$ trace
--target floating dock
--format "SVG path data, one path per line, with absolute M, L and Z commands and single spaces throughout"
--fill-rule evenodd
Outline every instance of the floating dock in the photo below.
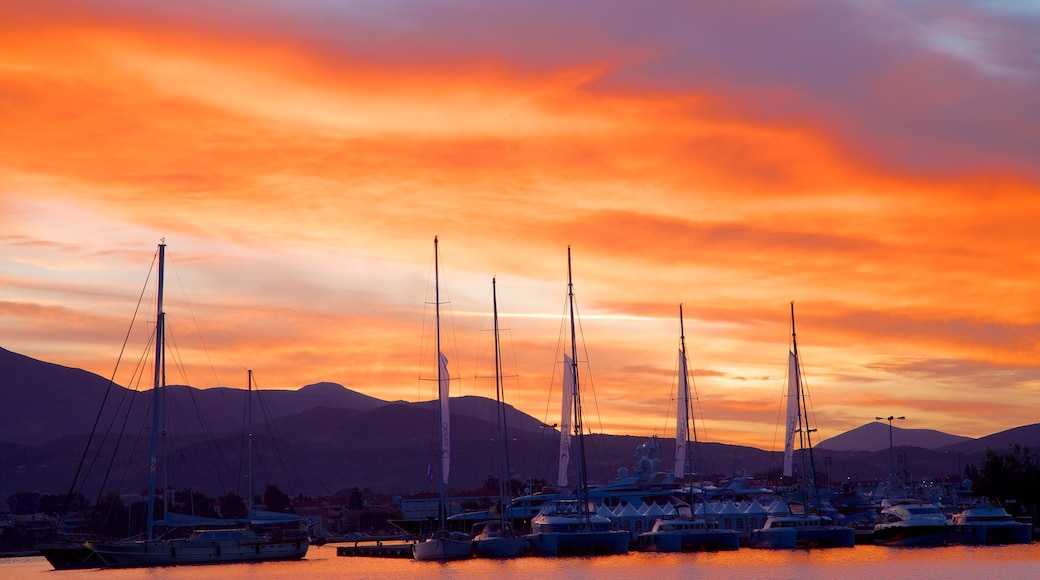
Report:
M 388 543 L 380 542 L 360 542 L 352 545 L 342 546 L 337 546 L 336 550 L 337 556 L 348 557 L 367 557 L 390 558 L 412 558 L 412 542 L 392 542 Z

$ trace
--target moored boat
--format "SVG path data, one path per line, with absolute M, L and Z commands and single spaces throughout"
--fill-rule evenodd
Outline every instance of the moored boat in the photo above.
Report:
M 571 458 L 570 446 L 572 425 L 577 451 L 576 471 L 577 475 L 576 499 L 554 501 L 546 504 L 531 521 L 531 533 L 525 537 L 531 550 L 538 555 L 591 554 L 625 554 L 629 551 L 630 536 L 628 532 L 615 529 L 610 519 L 597 514 L 596 507 L 590 500 L 586 463 L 581 395 L 578 377 L 575 312 L 570 253 L 568 246 L 568 293 L 570 354 L 564 354 L 564 381 L 558 479 L 557 483 L 560 488 L 566 487 L 568 466 Z
M 628 552 L 630 537 L 627 532 L 614 529 L 610 519 L 596 514 L 594 506 L 588 503 L 581 504 L 576 500 L 559 500 L 545 505 L 541 511 L 531 520 L 532 532 L 525 537 L 530 548 L 535 555 L 547 556 L 568 555 L 595 555 L 624 554 Z
M 789 514 L 785 515 L 769 515 L 762 528 L 751 531 L 748 541 L 749 548 L 810 548 L 853 547 L 855 543 L 855 532 L 852 528 L 831 523 L 829 519 L 816 514 Z
M 497 292 L 496 281 L 493 277 L 492 281 L 494 332 L 496 402 L 496 429 L 495 438 L 498 442 L 499 451 L 498 506 L 498 518 L 484 523 L 477 528 L 473 541 L 474 550 L 477 557 L 494 558 L 509 558 L 522 555 L 526 550 L 527 542 L 514 528 L 511 522 L 507 521 L 504 511 L 500 508 L 508 502 L 508 488 L 510 476 L 508 446 L 509 439 L 504 408 L 504 394 L 502 382 L 502 363 L 497 302 Z
M 48 547 L 40 551 L 56 569 L 115 567 L 139 567 L 300 559 L 304 557 L 309 547 L 309 536 L 299 515 L 252 511 L 252 489 L 251 446 L 249 461 L 248 517 L 241 519 L 218 519 L 190 516 L 167 511 L 166 498 L 157 496 L 156 465 L 163 462 L 159 449 L 159 433 L 166 434 L 164 399 L 162 393 L 165 388 L 165 315 L 163 299 L 165 268 L 165 243 L 160 243 L 156 255 L 157 267 L 152 398 L 147 502 L 144 533 L 139 536 L 116 539 L 101 539 Z M 249 402 L 252 395 L 252 371 L 249 371 Z M 161 520 L 155 514 L 158 506 L 165 512 Z
M 805 490 L 812 490 L 812 499 L 804 492 L 800 492 L 801 513 L 790 510 L 785 514 L 773 514 L 767 517 L 762 527 L 751 531 L 748 538 L 748 546 L 755 548 L 783 548 L 806 547 L 816 548 L 853 547 L 855 543 L 855 531 L 850 527 L 834 524 L 829 518 L 824 517 L 814 462 L 811 435 L 817 429 L 810 429 L 808 412 L 804 403 L 806 392 L 802 382 L 801 363 L 798 350 L 795 328 L 794 303 L 791 307 L 791 348 L 788 359 L 787 413 L 783 475 L 790 478 L 793 474 L 795 445 L 795 437 L 801 438 L 803 466 L 801 471 Z M 804 465 L 805 455 L 808 455 L 808 466 Z
M 949 541 L 958 544 L 987 545 L 1015 544 L 1028 543 L 1032 542 L 1032 532 L 1030 524 L 1017 521 L 1001 506 L 981 505 L 966 509 L 953 515 Z
M 880 514 L 882 521 L 874 526 L 873 543 L 892 546 L 937 546 L 946 544 L 952 525 L 934 504 L 911 499 L 891 500 L 882 500 L 882 508 Z
M 678 518 L 663 518 L 656 520 L 651 530 L 638 535 L 636 539 L 637 550 L 649 552 L 677 552 L 738 550 L 740 541 L 739 532 L 729 529 L 721 529 L 718 522 L 702 518 Z
M 445 487 L 448 481 L 450 462 L 450 425 L 448 361 L 441 349 L 439 266 L 438 240 L 435 236 L 434 247 L 435 302 L 438 398 L 439 436 L 439 457 L 438 468 L 440 472 L 439 507 L 439 528 L 432 536 L 414 545 L 412 552 L 414 559 L 422 561 L 442 561 L 466 559 L 472 556 L 473 550 L 472 542 L 467 534 L 459 532 L 452 532 L 445 527 Z

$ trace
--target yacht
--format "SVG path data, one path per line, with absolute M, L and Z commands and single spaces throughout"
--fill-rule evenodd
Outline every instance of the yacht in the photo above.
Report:
M 911 545 L 915 546 L 930 545 L 946 545 L 952 525 L 935 504 L 911 499 L 892 500 L 886 499 L 881 504 L 882 508 L 880 513 L 881 521 L 874 526 L 873 543 L 896 546 Z
M 952 527 L 950 535 L 950 543 L 981 545 L 1018 544 L 1032 542 L 1032 532 L 1030 524 L 1016 521 L 1002 506 L 980 505 L 965 510 L 952 516 Z
M 676 517 L 674 518 L 661 518 L 655 521 L 651 530 L 638 535 L 636 541 L 638 550 L 648 552 L 722 551 L 739 549 L 740 535 L 736 530 L 721 529 L 717 520 L 700 517 Z
M 853 547 L 855 543 L 855 531 L 850 527 L 833 524 L 830 519 L 816 514 L 769 515 L 762 528 L 754 530 L 749 534 L 748 545 L 753 548 L 776 548 Z

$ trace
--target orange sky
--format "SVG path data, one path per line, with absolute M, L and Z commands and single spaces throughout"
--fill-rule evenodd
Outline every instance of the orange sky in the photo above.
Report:
M 672 434 L 679 302 L 684 304 L 686 336 L 699 398 L 699 438 L 776 449 L 790 335 L 789 302 L 796 304 L 799 345 L 820 437 L 827 438 L 888 413 L 908 416 L 904 425 L 975 437 L 1037 421 L 1040 404 L 1040 114 L 1036 55 L 1040 53 L 1040 14 L 1013 3 L 913 3 L 799 1 L 735 7 L 722 0 L 691 3 L 500 2 L 298 4 L 293 2 L 32 2 L 0 8 L 0 347 L 109 377 L 159 239 L 169 244 L 168 312 L 185 376 L 169 379 L 202 387 L 244 384 L 245 368 L 255 369 L 261 388 L 292 388 L 327 380 L 382 399 L 424 400 L 434 397 L 423 341 L 435 236 L 440 236 L 456 395 L 493 395 L 486 356 L 493 275 L 514 374 L 507 401 L 540 419 L 558 423 L 557 342 L 566 294 L 566 247 L 573 247 L 575 288 L 589 363 L 592 430 L 639 435 Z M 201 333 L 206 349 L 190 344 L 191 333 Z

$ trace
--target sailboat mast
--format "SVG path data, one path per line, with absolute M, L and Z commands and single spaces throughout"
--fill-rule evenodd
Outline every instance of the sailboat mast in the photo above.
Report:
M 509 480 L 508 465 L 508 444 L 505 411 L 503 406 L 504 396 L 502 381 L 502 373 L 501 352 L 497 303 L 497 292 L 496 281 L 494 277 L 492 281 L 493 291 L 494 346 L 495 354 L 496 404 L 498 422 L 498 432 L 496 436 L 500 443 L 499 472 L 499 499 L 501 506 L 499 510 L 500 521 L 504 530 L 505 516 L 505 510 L 508 498 L 507 493 Z
M 155 494 L 157 459 L 158 450 L 160 393 L 164 336 L 164 321 L 163 300 L 165 243 L 160 243 L 158 247 L 157 307 L 157 313 L 155 337 L 155 349 L 152 408 L 152 429 L 150 437 L 150 457 L 146 533 L 147 541 L 153 540 L 153 530 L 155 518 Z
M 583 434 L 582 414 L 581 410 L 576 337 L 574 302 L 571 257 L 571 249 L 568 245 L 568 295 L 570 326 L 571 352 L 571 366 L 568 370 L 571 374 L 574 386 L 573 395 L 573 414 L 574 420 L 573 431 L 578 440 L 578 446 L 579 460 L 577 472 L 578 480 L 577 484 L 580 519 L 584 522 L 588 520 L 587 505 L 587 469 L 585 448 Z
M 438 239 L 435 235 L 434 243 L 435 249 L 435 316 L 437 360 L 438 408 L 439 442 L 440 476 L 440 502 L 438 507 L 439 519 L 439 529 L 445 529 L 444 498 L 445 500 L 444 463 L 445 452 L 444 443 L 444 422 L 443 383 L 444 379 L 441 361 L 442 354 L 441 345 L 440 320 L 439 277 L 439 260 Z
M 247 420 L 248 424 L 247 447 L 247 495 L 246 504 L 248 512 L 251 512 L 253 507 L 253 471 L 252 460 L 253 438 L 252 399 L 253 371 L 248 369 L 247 374 L 248 381 L 247 392 Z

